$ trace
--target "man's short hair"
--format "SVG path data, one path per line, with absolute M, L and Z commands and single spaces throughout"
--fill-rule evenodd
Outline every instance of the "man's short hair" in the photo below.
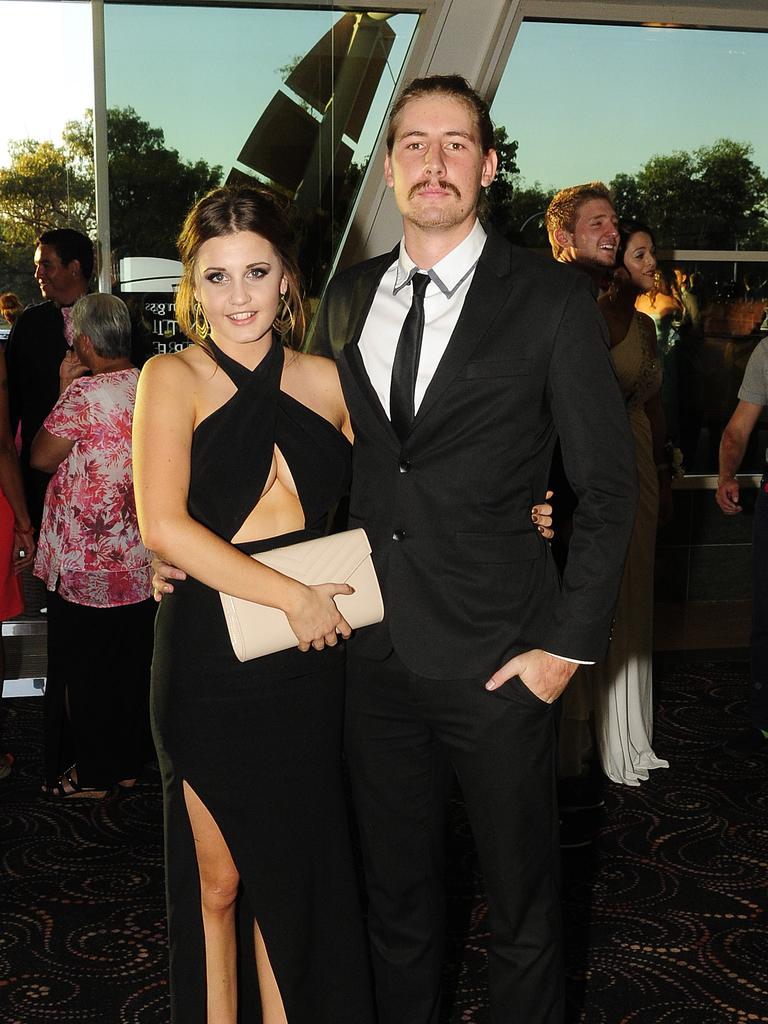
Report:
M 66 266 L 74 260 L 78 260 L 82 274 L 86 282 L 90 279 L 93 271 L 94 261 L 94 251 L 92 242 L 87 236 L 78 231 L 68 228 L 48 230 L 40 234 L 36 241 L 36 246 L 49 245 L 55 250 L 62 263 Z
M 564 247 L 555 239 L 555 231 L 562 228 L 570 233 L 574 231 L 580 208 L 585 202 L 596 199 L 604 199 L 613 205 L 613 197 L 606 185 L 599 181 L 567 187 L 561 190 L 550 201 L 545 216 L 545 222 L 550 243 L 555 259 L 559 259 Z
M 464 102 L 471 110 L 477 123 L 482 151 L 486 153 L 494 147 L 494 130 L 487 104 L 462 76 L 455 74 L 449 75 L 436 75 L 415 79 L 402 91 L 390 112 L 386 142 L 388 153 L 392 152 L 396 133 L 398 116 L 409 101 L 431 95 L 444 95 Z
M 72 309 L 71 323 L 75 337 L 85 335 L 90 338 L 95 352 L 99 357 L 106 359 L 131 358 L 131 324 L 129 312 L 123 300 L 110 294 L 89 294 L 76 301 Z

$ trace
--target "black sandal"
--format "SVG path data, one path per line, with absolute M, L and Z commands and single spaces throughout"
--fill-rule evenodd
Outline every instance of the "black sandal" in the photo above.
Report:
M 91 799 L 100 800 L 109 796 L 110 790 L 99 790 L 92 787 L 82 787 L 72 773 L 76 770 L 76 765 L 71 765 L 59 778 L 56 783 L 50 786 L 44 784 L 42 788 L 43 793 L 52 798 L 64 800 L 73 799 Z

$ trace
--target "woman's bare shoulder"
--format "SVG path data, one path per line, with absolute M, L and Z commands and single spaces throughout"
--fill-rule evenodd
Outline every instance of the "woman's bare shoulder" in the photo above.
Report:
M 165 383 L 171 383 L 175 381 L 188 381 L 192 377 L 197 377 L 216 368 L 215 364 L 211 358 L 196 345 L 192 345 L 180 351 L 156 355 L 147 361 L 142 369 L 142 377 L 146 376 Z
M 329 420 L 338 426 L 344 419 L 346 414 L 339 377 L 335 362 L 328 357 L 298 352 L 286 352 L 285 369 L 283 380 L 283 388 L 291 395 Z
M 286 352 L 286 369 L 295 373 L 296 377 L 309 386 L 324 389 L 332 388 L 336 389 L 340 387 L 338 371 L 334 360 L 325 356 L 299 352 Z

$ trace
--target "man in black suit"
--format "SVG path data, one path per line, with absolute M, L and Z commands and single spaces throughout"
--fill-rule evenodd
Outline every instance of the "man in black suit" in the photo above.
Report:
M 74 348 L 70 319 L 72 305 L 87 292 L 94 263 L 93 245 L 85 235 L 73 229 L 61 228 L 44 232 L 38 238 L 34 255 L 35 275 L 44 301 L 28 308 L 20 315 L 10 334 L 6 354 L 8 369 L 9 406 L 12 430 L 20 423 L 22 444 L 20 458 L 30 516 L 36 528 L 40 526 L 45 493 L 51 475 L 31 468 L 30 455 L 32 441 L 59 397 L 59 371 L 64 356 Z
M 481 191 L 494 179 L 496 156 L 487 106 L 461 77 L 446 76 L 413 81 L 391 112 L 385 174 L 403 216 L 404 239 L 392 252 L 342 272 L 329 285 L 315 341 L 340 352 L 339 369 L 355 433 L 350 526 L 365 526 L 372 544 L 387 608 L 384 623 L 362 631 L 349 644 L 347 744 L 369 894 L 369 925 L 380 1024 L 435 1024 L 438 1019 L 444 935 L 443 812 L 451 768 L 459 775 L 488 893 L 491 1019 L 498 1024 L 556 1024 L 563 1016 L 553 707 L 579 663 L 598 660 L 606 648 L 636 501 L 635 468 L 626 414 L 609 360 L 607 338 L 585 275 L 512 247 L 476 218 Z M 530 521 L 530 507 L 545 491 L 553 447 L 559 434 L 569 479 L 579 499 L 567 568 L 561 583 L 547 545 Z

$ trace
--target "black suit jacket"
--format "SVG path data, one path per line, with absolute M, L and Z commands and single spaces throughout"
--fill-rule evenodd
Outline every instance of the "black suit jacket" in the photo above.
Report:
M 32 441 L 59 397 L 59 367 L 68 349 L 64 333 L 64 322 L 60 309 L 50 300 L 26 308 L 12 329 L 6 349 L 11 427 L 14 432 L 20 420 L 22 425 L 22 459 L 27 464 Z
M 341 272 L 330 284 L 319 316 L 316 341 L 339 352 L 339 371 L 355 434 L 349 525 L 367 529 L 382 584 L 386 611 L 384 623 L 360 632 L 353 642 L 366 657 L 383 658 L 393 649 L 412 671 L 430 678 L 459 678 L 492 672 L 513 654 L 535 647 L 578 660 L 597 660 L 605 654 L 636 503 L 636 469 L 627 415 L 609 357 L 606 332 L 585 275 L 516 247 L 490 232 L 454 332 L 423 399 L 409 437 L 401 445 L 368 379 L 357 344 L 381 276 L 397 257 L 397 250 Z M 559 435 L 568 476 L 579 500 L 566 572 L 561 582 L 548 547 L 530 520 L 530 507 L 544 496 L 554 443 Z

